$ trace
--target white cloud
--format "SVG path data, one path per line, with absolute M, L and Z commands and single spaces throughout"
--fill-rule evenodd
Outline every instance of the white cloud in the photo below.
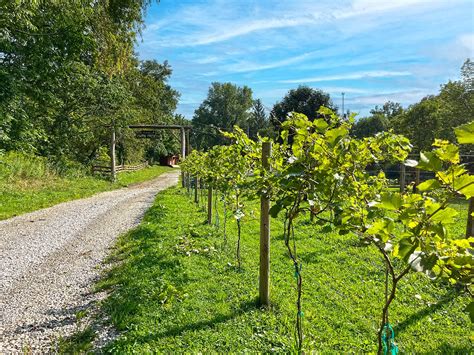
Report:
M 226 26 L 228 30 L 221 30 L 214 33 L 198 35 L 192 42 L 187 45 L 205 45 L 223 41 L 255 32 L 272 29 L 277 29 L 300 26 L 315 23 L 316 18 L 310 17 L 301 17 L 299 18 L 287 18 L 289 19 L 281 18 L 254 20 L 238 24 L 234 24 L 231 26 Z
M 291 57 L 285 59 L 267 63 L 255 63 L 243 61 L 223 67 L 226 71 L 235 73 L 246 72 L 258 71 L 262 70 L 278 68 L 283 67 L 294 64 L 299 63 L 310 58 L 314 57 L 320 51 L 315 51 L 302 54 L 297 56 Z
M 326 76 L 312 77 L 298 79 L 282 80 L 279 82 L 284 83 L 291 83 L 296 84 L 301 83 L 322 82 L 327 81 L 350 80 L 355 80 L 367 78 L 381 78 L 386 77 L 409 76 L 413 74 L 406 71 L 382 71 L 368 71 L 346 74 Z
M 459 36 L 458 40 L 459 44 L 465 48 L 469 53 L 470 51 L 471 57 L 474 53 L 474 33 L 469 33 L 471 34 L 466 34 Z

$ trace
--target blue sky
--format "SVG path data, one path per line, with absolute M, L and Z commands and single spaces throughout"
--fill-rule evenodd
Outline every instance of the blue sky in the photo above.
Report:
M 206 96 L 211 82 L 230 82 L 251 87 L 255 98 L 260 98 L 269 109 L 289 91 L 299 85 L 307 85 L 329 92 L 336 105 L 341 106 L 341 92 L 345 92 L 345 107 L 364 116 L 373 107 L 389 100 L 400 102 L 405 106 L 418 101 L 424 96 L 437 93 L 441 83 L 458 79 L 460 67 L 465 59 L 474 57 L 474 0 L 285 0 L 162 0 L 149 8 L 142 37 L 136 48 L 140 59 L 168 60 L 173 69 L 170 84 L 182 94 L 177 111 L 191 120 L 194 111 Z

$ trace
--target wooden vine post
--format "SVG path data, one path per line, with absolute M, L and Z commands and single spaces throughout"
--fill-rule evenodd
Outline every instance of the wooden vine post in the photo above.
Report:
M 212 223 L 212 187 L 209 183 L 208 189 L 207 208 L 207 212 L 208 224 L 211 225 Z
M 269 217 L 270 203 L 269 196 L 262 195 L 261 198 L 260 225 L 260 259 L 259 282 L 259 301 L 260 305 L 267 307 L 270 305 L 270 292 L 269 288 L 270 284 L 270 215 Z M 269 157 L 271 154 L 271 142 L 262 142 L 262 164 L 265 171 L 269 171 Z
M 115 183 L 116 177 L 116 166 L 115 147 L 116 143 L 115 132 L 115 121 L 113 121 L 111 127 L 111 135 L 110 148 L 111 168 L 111 181 Z
M 405 192 L 406 176 L 406 168 L 404 164 L 402 163 L 400 163 L 400 192 L 403 193 Z
M 198 189 L 199 177 L 196 175 L 194 178 L 194 201 L 197 205 L 199 203 L 198 196 Z
M 471 197 L 469 200 L 469 204 L 467 220 L 466 237 L 466 238 L 473 237 L 474 237 L 474 218 L 472 215 L 474 212 L 474 197 Z

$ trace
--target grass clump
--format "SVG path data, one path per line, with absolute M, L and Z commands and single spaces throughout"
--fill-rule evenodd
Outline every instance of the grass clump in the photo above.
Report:
M 235 246 L 237 231 L 235 220 L 228 224 L 228 244 L 223 244 L 222 225 L 220 230 L 205 224 L 206 216 L 203 210 L 193 204 L 183 190 L 171 189 L 159 194 L 153 207 L 149 210 L 140 226 L 122 237 L 111 260 L 115 265 L 97 287 L 111 292 L 101 307 L 121 335 L 104 350 L 118 353 L 183 352 L 296 352 L 294 340 L 295 294 L 294 268 L 288 257 L 282 238 L 283 221 L 272 219 L 271 270 L 271 298 L 273 303 L 270 310 L 259 309 L 255 304 L 258 292 L 259 232 L 258 204 L 248 201 L 249 215 L 242 225 L 242 268 L 236 267 Z M 356 237 L 321 231 L 318 227 L 302 220 L 296 226 L 299 254 L 303 262 L 304 351 L 333 352 L 375 352 L 377 348 L 376 337 L 384 295 L 384 267 L 377 250 L 361 245 Z M 440 353 L 467 352 L 472 351 L 471 326 L 468 315 L 463 311 L 470 299 L 462 291 L 445 284 L 431 281 L 421 274 L 411 273 L 401 284 L 389 317 L 395 329 L 396 340 L 402 352 Z
M 117 174 L 117 180 L 114 184 L 104 178 L 88 175 L 83 166 L 66 161 L 51 163 L 45 158 L 33 156 L 15 152 L 10 152 L 0 156 L 0 220 L 54 205 L 63 202 L 75 199 L 87 197 L 99 192 L 110 190 L 145 181 L 156 177 L 171 169 L 167 167 L 155 166 L 137 171 Z

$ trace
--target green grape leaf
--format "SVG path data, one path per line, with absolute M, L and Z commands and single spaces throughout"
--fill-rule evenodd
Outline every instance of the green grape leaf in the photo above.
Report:
M 474 195 L 474 175 L 471 175 L 465 174 L 455 178 L 453 184 L 454 189 L 465 196 L 467 198 L 473 197 Z
M 465 124 L 454 129 L 458 142 L 458 143 L 463 144 L 474 144 L 474 121 L 472 121 L 472 122 Z
M 327 122 L 323 119 L 315 119 L 313 122 L 313 126 L 317 128 L 318 130 L 323 131 L 328 127 L 328 126 Z
M 444 224 L 451 224 L 455 222 L 454 217 L 458 215 L 458 213 L 455 209 L 450 207 L 445 207 L 447 208 L 442 209 L 437 212 L 432 216 L 431 220 L 435 222 L 441 222 Z
M 442 169 L 443 165 L 443 163 L 441 159 L 433 152 L 421 152 L 420 155 L 420 160 L 417 166 L 417 168 L 424 170 L 433 171 L 438 171 Z
M 330 145 L 333 145 L 340 140 L 340 139 L 348 134 L 348 130 L 346 128 L 342 127 L 338 127 L 327 131 L 326 130 L 325 135 Z
M 397 210 L 401 207 L 402 203 L 402 198 L 400 193 L 396 192 L 386 192 L 381 195 L 381 199 L 379 203 L 378 202 L 376 206 L 383 209 L 390 210 Z
M 400 240 L 397 246 L 398 246 L 397 251 L 397 255 L 401 257 L 402 259 L 407 260 L 408 260 L 409 256 L 414 252 L 417 246 L 417 245 L 416 241 L 412 241 L 412 238 L 408 237 Z
M 442 187 L 439 181 L 435 179 L 429 179 L 431 180 L 426 180 L 426 181 L 422 183 L 417 186 L 418 191 L 422 192 L 429 191 Z

